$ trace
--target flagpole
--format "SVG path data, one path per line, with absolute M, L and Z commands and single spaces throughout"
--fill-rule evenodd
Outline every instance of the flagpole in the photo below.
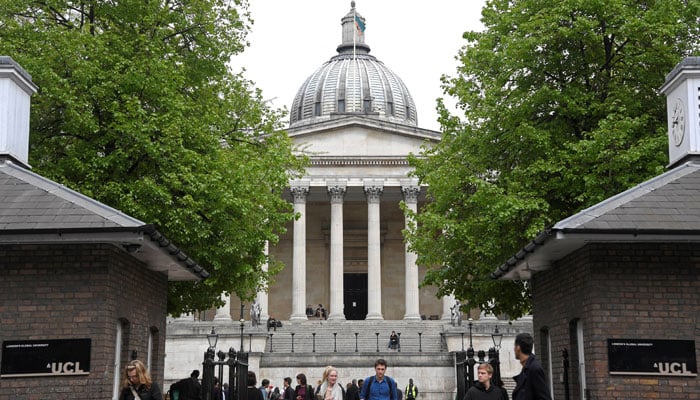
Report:
M 357 24 L 357 19 L 356 10 L 353 6 L 353 67 L 354 65 L 353 72 L 353 94 L 356 89 L 357 70 L 356 49 L 356 39 L 358 27 Z M 356 107 L 353 104 L 353 111 L 357 111 Z

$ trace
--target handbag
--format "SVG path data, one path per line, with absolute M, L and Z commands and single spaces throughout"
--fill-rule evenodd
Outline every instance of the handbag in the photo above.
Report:
M 141 400 L 140 396 L 138 394 L 134 388 L 133 386 L 129 386 L 133 396 L 134 396 L 134 400 Z

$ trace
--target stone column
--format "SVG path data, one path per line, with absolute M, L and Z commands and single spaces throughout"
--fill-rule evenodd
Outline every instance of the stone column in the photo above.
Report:
M 383 320 L 381 305 L 382 300 L 381 293 L 381 248 L 380 225 L 380 201 L 383 190 L 383 184 L 371 183 L 373 184 L 365 184 L 364 190 L 367 198 L 368 208 L 368 309 L 367 320 Z
M 305 312 L 306 302 L 306 201 L 309 190 L 308 184 L 293 185 L 290 189 L 294 199 L 294 212 L 300 215 L 299 218 L 294 220 L 293 231 L 293 263 L 292 296 L 292 314 L 289 320 L 308 320 Z
M 216 313 L 214 319 L 216 321 L 232 321 L 231 315 L 230 304 L 230 295 L 225 294 L 221 293 L 221 298 L 224 302 L 224 305 L 216 309 Z
M 409 250 L 409 243 L 405 242 L 405 311 L 404 320 L 420 320 L 419 303 L 419 273 L 417 263 L 417 255 Z M 420 186 L 402 186 L 402 191 L 406 207 L 413 213 L 417 213 L 417 201 L 420 190 Z M 406 214 L 405 219 L 405 228 L 408 229 L 412 218 Z
M 269 310 L 268 293 L 266 289 L 261 289 L 257 294 L 256 298 L 257 302 L 260 306 L 261 311 L 260 314 L 260 322 L 266 322 L 269 318 Z M 268 256 L 269 254 L 269 243 L 267 240 L 265 243 L 265 255 Z M 268 272 L 268 265 L 267 261 L 260 267 L 264 272 Z
M 343 250 L 344 246 L 343 223 L 343 204 L 346 191 L 346 183 L 335 183 L 328 186 L 328 193 L 330 198 L 331 208 L 330 268 L 330 308 L 328 318 L 334 320 L 344 320 L 344 301 L 343 297 L 344 291 L 343 273 L 344 265 L 344 255 Z
M 452 316 L 451 315 L 451 309 L 454 305 L 456 300 L 454 295 L 447 295 L 442 297 L 443 313 L 441 319 L 444 320 L 451 321 Z

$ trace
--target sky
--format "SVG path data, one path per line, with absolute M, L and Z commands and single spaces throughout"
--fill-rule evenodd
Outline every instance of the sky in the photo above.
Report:
M 435 130 L 440 130 L 435 109 L 437 97 L 443 97 L 439 79 L 443 74 L 454 75 L 458 64 L 455 58 L 460 48 L 466 43 L 462 37 L 462 32 L 482 30 L 481 10 L 486 0 L 356 0 L 356 10 L 366 21 L 365 42 L 371 49 L 371 54 L 399 76 L 408 88 L 416 104 L 419 127 Z M 263 96 L 276 108 L 290 108 L 296 93 L 308 76 L 337 53 L 336 48 L 341 42 L 341 18 L 351 10 L 350 0 L 251 0 L 250 10 L 254 23 L 248 39 L 251 46 L 231 60 L 231 67 L 236 71 L 246 67 L 246 77 L 263 90 Z M 448 97 L 447 104 L 454 104 Z

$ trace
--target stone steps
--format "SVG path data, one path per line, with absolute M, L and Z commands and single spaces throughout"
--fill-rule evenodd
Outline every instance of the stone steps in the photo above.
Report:
M 446 347 L 441 336 L 445 322 L 435 321 L 317 321 L 283 322 L 283 326 L 275 331 L 270 330 L 265 352 L 280 353 L 350 353 L 383 352 L 388 351 L 389 336 L 392 330 L 400 334 L 400 349 L 390 351 L 403 352 L 438 352 L 445 351 Z

